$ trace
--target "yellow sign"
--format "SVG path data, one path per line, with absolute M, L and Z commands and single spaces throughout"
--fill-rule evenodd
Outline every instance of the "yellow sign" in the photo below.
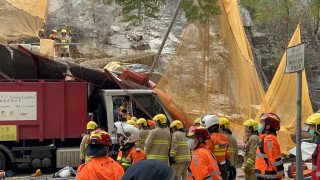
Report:
M 0 141 L 16 141 L 17 139 L 17 126 L 15 125 L 1 125 L 0 128 Z

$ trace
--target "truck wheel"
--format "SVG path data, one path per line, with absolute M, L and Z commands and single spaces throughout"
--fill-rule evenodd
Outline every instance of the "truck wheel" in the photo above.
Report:
M 4 170 L 6 167 L 6 159 L 4 154 L 2 154 L 4 153 L 0 151 L 0 170 Z

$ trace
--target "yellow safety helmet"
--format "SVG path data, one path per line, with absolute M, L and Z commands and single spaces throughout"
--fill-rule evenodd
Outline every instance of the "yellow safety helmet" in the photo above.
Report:
M 251 132 L 254 131 L 258 131 L 258 124 L 255 120 L 251 119 L 247 120 L 246 120 L 243 125 L 244 126 L 248 127 Z
M 306 125 L 315 125 L 315 129 L 316 133 L 320 134 L 320 125 L 319 127 L 320 123 L 320 113 L 315 113 L 310 116 L 308 118 L 305 122 Z
M 142 125 L 147 126 L 147 122 L 145 118 L 140 118 L 137 120 L 137 124 L 144 124 Z
M 136 126 L 136 122 L 133 120 L 127 120 L 127 123 L 133 125 L 135 127 Z
M 170 124 L 170 128 L 172 128 L 176 127 L 177 130 L 182 129 L 183 129 L 183 124 L 180 120 L 176 120 L 174 121 Z
M 136 117 L 135 117 L 131 117 L 131 120 L 134 120 L 136 123 L 137 119 Z
M 223 117 L 220 117 L 219 120 L 220 129 L 224 130 L 225 129 L 229 129 L 230 127 L 230 122 L 227 118 Z
M 66 29 L 62 29 L 61 32 L 62 33 L 67 33 Z
M 166 116 L 163 114 L 159 114 L 155 116 L 154 115 L 153 121 L 158 122 L 159 120 L 160 124 L 166 124 L 167 120 Z
M 99 126 L 93 121 L 89 121 L 87 124 L 87 130 L 94 130 Z
M 197 118 L 194 122 L 194 124 L 200 124 L 200 118 Z

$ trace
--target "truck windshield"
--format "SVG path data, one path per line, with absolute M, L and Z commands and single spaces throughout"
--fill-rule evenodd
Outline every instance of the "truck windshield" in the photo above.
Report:
M 134 94 L 136 95 L 133 95 L 134 99 L 128 96 L 114 96 L 113 99 L 114 111 L 114 115 L 115 121 L 125 121 L 131 119 L 134 115 L 137 119 L 141 118 L 150 119 L 157 114 L 161 113 L 165 113 L 162 107 L 159 103 L 156 98 L 156 95 L 148 94 L 138 94 L 140 95 Z M 148 116 L 150 115 L 151 117 Z

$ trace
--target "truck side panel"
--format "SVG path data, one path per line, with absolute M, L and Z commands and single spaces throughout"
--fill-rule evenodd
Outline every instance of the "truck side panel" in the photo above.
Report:
M 87 83 L 83 82 L 69 82 L 65 81 L 49 82 L 41 80 L 34 82 L 27 82 L 18 80 L 14 82 L 0 82 L 0 92 L 10 94 L 10 92 L 36 92 L 37 97 L 36 104 L 36 118 L 31 120 L 18 120 L 14 119 L 6 120 L 0 117 L 0 125 L 17 125 L 17 135 L 18 139 L 38 139 L 41 141 L 44 139 L 59 139 L 63 140 L 66 138 L 81 138 L 81 133 L 85 132 L 87 120 Z M 13 107 L 13 111 L 18 110 Z

